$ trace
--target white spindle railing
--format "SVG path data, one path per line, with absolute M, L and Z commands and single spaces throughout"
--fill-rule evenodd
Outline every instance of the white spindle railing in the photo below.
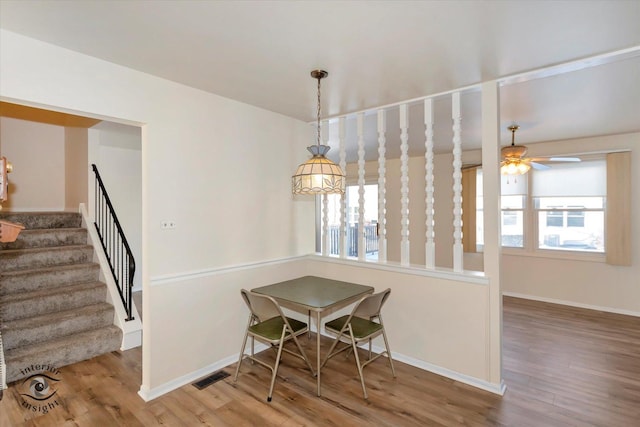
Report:
M 322 206 L 323 204 L 322 213 L 322 237 L 323 235 L 322 254 L 324 256 L 328 256 L 330 252 L 331 238 L 329 231 L 328 222 L 328 215 L 329 211 L 328 204 L 328 195 L 324 194 L 322 197 Z M 328 139 L 329 135 L 328 128 L 328 121 L 322 121 L 322 128 L 323 144 L 328 146 Z
M 434 176 L 433 169 L 434 151 L 433 153 L 434 142 L 433 137 L 434 133 L 433 128 L 434 122 L 433 103 L 433 99 L 425 99 L 424 104 L 425 136 L 425 174 L 426 212 L 426 227 L 425 260 L 425 264 L 427 268 L 435 268 L 434 211 Z
M 409 189 L 408 184 L 409 180 L 408 157 L 408 104 L 401 104 L 399 107 L 399 118 L 401 133 L 400 137 L 401 141 L 401 257 L 400 261 L 402 265 L 409 265 L 410 261 L 409 244 L 409 200 L 408 195 Z
M 358 259 L 362 261 L 366 259 L 366 245 L 365 222 L 365 191 L 364 187 L 365 183 L 365 159 L 364 136 L 364 113 L 359 113 L 357 116 L 358 153 L 358 192 L 359 196 L 358 203 L 358 237 Z
M 386 247 L 387 243 L 386 238 L 386 184 L 385 179 L 386 169 L 385 171 L 386 141 L 385 135 L 386 129 L 386 113 L 384 109 L 379 109 L 377 115 L 378 143 L 379 143 L 378 152 L 378 262 L 386 262 L 387 258 L 387 254 Z
M 462 175 L 461 168 L 462 164 L 461 155 L 461 122 L 460 99 L 460 92 L 456 92 L 452 94 L 453 143 L 453 176 L 454 180 L 453 189 L 454 194 L 453 197 L 454 206 L 453 211 L 454 240 L 453 247 L 453 270 L 456 272 L 463 272 L 463 266 L 462 229 Z
M 346 258 L 347 243 L 346 215 L 346 209 L 347 195 L 345 194 L 340 195 L 340 204 L 339 208 L 340 212 L 339 245 L 339 256 L 342 258 Z M 345 117 L 340 117 L 338 122 L 339 152 L 340 159 L 339 164 L 344 173 L 346 170 L 346 140 L 345 121 Z
M 470 87 L 438 95 L 377 108 L 378 170 L 378 196 L 378 262 L 388 262 L 390 254 L 394 261 L 399 258 L 401 266 L 410 266 L 410 234 L 409 227 L 411 214 L 409 207 L 409 106 L 419 102 L 424 104 L 424 161 L 425 233 L 424 238 L 425 268 L 436 269 L 435 202 L 435 141 L 434 132 L 436 116 L 434 98 L 451 95 L 452 107 L 451 111 L 453 136 L 452 140 L 453 168 L 452 172 L 453 184 L 453 272 L 463 272 L 462 217 L 462 160 L 461 95 L 463 90 L 474 89 Z M 350 214 L 346 194 L 340 197 L 339 242 L 329 228 L 326 197 L 323 201 L 322 242 L 324 255 L 336 254 L 336 249 L 342 259 L 356 255 L 359 261 L 367 260 L 367 229 L 371 232 L 371 227 L 365 227 L 366 191 L 365 116 L 367 112 L 362 111 L 338 118 L 339 165 L 346 171 L 347 165 L 347 144 L 357 147 L 357 178 L 358 194 L 357 207 L 358 213 L 357 234 L 351 232 L 356 228 L 349 224 Z M 389 225 L 387 221 L 387 196 L 389 175 L 387 153 L 388 149 L 387 122 L 388 109 L 399 108 L 400 148 L 400 221 Z M 400 241 L 399 255 L 396 247 L 389 251 L 388 238 L 390 229 L 394 233 L 393 237 Z M 348 142 L 346 128 L 352 118 L 355 122 L 356 133 Z M 419 171 L 414 173 L 415 180 Z

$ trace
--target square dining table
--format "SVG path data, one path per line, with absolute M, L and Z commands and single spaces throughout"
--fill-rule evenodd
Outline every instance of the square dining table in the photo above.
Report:
M 317 395 L 321 397 L 321 359 L 320 342 L 321 320 L 323 313 L 341 308 L 357 301 L 366 295 L 374 293 L 374 287 L 312 276 L 307 276 L 252 289 L 253 292 L 271 296 L 284 306 L 289 308 L 306 310 L 309 316 L 310 323 L 311 312 L 315 312 L 317 328 Z

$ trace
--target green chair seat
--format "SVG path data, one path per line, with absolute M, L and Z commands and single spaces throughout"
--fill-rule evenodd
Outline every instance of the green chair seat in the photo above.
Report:
M 363 318 L 353 316 L 351 319 L 351 327 L 353 334 L 356 339 L 362 339 L 371 335 L 381 330 L 383 325 Z M 335 333 L 340 333 L 345 323 L 349 318 L 348 314 L 325 324 L 325 327 Z
M 282 317 L 275 317 L 256 324 L 249 327 L 249 332 L 273 341 L 279 341 L 282 335 L 284 324 Z M 295 333 L 306 328 L 307 324 L 303 322 L 287 317 L 289 324 Z M 289 335 L 288 331 L 285 336 Z
M 252 292 L 242 288 L 240 293 L 250 312 L 234 376 L 234 382 L 237 382 L 242 362 L 246 357 L 256 363 L 267 368 L 272 372 L 267 401 L 271 402 L 278 370 L 283 351 L 305 361 L 313 376 L 316 375 L 311 364 L 299 342 L 297 336 L 307 331 L 307 324 L 285 316 L 276 300 L 269 296 Z M 275 362 L 272 366 L 267 360 L 255 357 L 254 350 L 254 343 L 255 339 L 271 344 L 272 348 L 277 350 Z M 294 341 L 298 352 L 285 348 L 284 344 L 290 340 Z M 245 354 L 247 340 L 251 336 L 251 354 Z M 259 319 L 268 319 L 262 321 Z
M 350 315 L 345 315 L 329 322 L 325 323 L 325 329 L 336 334 L 334 341 L 321 366 L 325 365 L 329 359 L 348 349 L 353 353 L 357 366 L 364 397 L 368 399 L 363 373 L 363 368 L 384 355 L 386 355 L 394 378 L 396 377 L 393 361 L 382 318 L 381 309 L 390 294 L 391 288 L 376 294 L 366 296 L 356 303 Z M 385 350 L 374 357 L 372 355 L 372 340 L 381 334 L 384 338 Z M 357 345 L 364 341 L 368 341 L 369 347 L 367 360 L 361 363 Z M 344 338 L 349 339 L 350 343 L 339 348 L 338 344 Z M 371 320 L 376 318 L 378 322 Z

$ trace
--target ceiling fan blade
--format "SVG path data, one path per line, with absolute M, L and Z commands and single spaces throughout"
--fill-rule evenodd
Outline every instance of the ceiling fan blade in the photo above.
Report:
M 540 170 L 545 170 L 550 169 L 550 167 L 542 164 L 531 161 L 527 162 L 530 164 L 533 169 Z
M 576 157 L 536 157 L 534 158 L 529 158 L 530 161 L 553 162 L 581 162 L 581 159 Z
M 581 160 L 580 158 L 574 157 L 553 157 L 549 158 L 550 161 L 563 162 L 580 162 Z

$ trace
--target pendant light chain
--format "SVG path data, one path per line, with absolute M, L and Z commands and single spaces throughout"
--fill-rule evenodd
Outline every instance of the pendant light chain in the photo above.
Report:
M 317 133 L 317 145 L 320 146 L 321 132 L 320 122 L 321 108 L 321 78 L 320 75 L 317 79 Z

